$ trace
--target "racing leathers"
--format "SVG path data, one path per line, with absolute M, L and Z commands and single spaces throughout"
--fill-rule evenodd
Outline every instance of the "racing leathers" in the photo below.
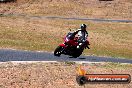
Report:
M 74 32 L 75 36 L 76 34 L 78 38 L 78 42 L 85 42 L 86 41 L 88 36 L 88 32 L 85 30 L 78 29 L 78 30 Z

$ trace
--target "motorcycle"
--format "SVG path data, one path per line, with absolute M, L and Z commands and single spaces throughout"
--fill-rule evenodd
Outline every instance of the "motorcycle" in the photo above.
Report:
M 76 58 L 80 56 L 83 52 L 83 50 L 87 48 L 90 49 L 88 45 L 89 45 L 89 44 L 88 40 L 83 40 L 83 38 L 81 38 L 75 37 L 74 33 L 69 32 L 65 37 L 64 39 L 64 43 L 60 44 L 55 50 L 54 52 L 54 56 L 60 56 L 62 54 L 68 55 L 73 57 Z

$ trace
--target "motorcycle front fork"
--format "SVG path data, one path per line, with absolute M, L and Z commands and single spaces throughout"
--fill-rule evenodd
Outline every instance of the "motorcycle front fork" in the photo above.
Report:
M 69 45 L 67 45 L 64 43 L 66 46 L 67 47 L 63 47 L 61 51 L 61 53 L 66 54 L 66 50 L 68 46 Z
M 70 55 L 72 50 L 70 46 L 68 45 L 65 46 L 67 47 L 63 49 L 62 53 L 68 55 Z

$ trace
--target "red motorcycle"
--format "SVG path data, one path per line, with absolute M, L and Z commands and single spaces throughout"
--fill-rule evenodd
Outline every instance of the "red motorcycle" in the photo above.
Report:
M 88 40 L 83 40 L 83 38 L 82 38 L 75 37 L 75 34 L 70 32 L 69 32 L 64 39 L 64 43 L 60 44 L 55 50 L 54 53 L 55 56 L 60 56 L 62 54 L 73 56 L 75 58 L 79 57 L 82 53 L 84 49 L 89 48 L 87 49 L 91 49 L 88 47 L 89 43 Z

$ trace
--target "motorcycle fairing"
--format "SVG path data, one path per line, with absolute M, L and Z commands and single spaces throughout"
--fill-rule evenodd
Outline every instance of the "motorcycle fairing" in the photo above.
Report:
M 65 48 L 67 48 L 65 47 L 67 46 L 63 43 L 58 46 L 61 46 Z

